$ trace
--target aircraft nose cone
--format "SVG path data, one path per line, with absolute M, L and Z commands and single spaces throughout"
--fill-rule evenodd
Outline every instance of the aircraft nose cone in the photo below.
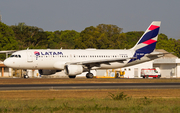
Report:
M 6 59 L 4 61 L 4 65 L 8 67 L 10 66 L 11 62 L 10 60 Z

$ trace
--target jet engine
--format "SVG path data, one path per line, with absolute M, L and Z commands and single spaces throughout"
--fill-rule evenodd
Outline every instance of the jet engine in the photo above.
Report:
M 57 73 L 55 72 L 60 72 L 62 70 L 38 70 L 40 75 L 49 75 Z
M 82 73 L 83 72 L 83 68 L 82 65 L 65 65 L 64 71 L 65 69 L 65 74 L 72 76 L 74 76 Z

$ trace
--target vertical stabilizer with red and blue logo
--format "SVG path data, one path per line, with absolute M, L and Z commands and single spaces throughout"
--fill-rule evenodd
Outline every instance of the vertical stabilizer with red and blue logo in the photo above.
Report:
M 149 54 L 155 50 L 153 49 L 155 49 L 158 37 L 158 35 L 160 27 L 161 21 L 153 21 L 145 32 L 135 46 L 131 49 L 129 50 L 132 50 L 134 55 L 132 56 L 136 58 L 134 59 L 132 59 L 128 62 L 130 62 L 134 61 L 138 59 L 140 60 L 144 55 Z

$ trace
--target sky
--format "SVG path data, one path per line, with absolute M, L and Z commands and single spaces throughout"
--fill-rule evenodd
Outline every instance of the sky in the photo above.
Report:
M 168 38 L 180 39 L 180 0 L 0 0 L 0 15 L 2 15 L 2 22 L 8 25 L 16 25 L 19 23 L 23 22 L 27 25 L 32 26 L 36 26 L 46 31 L 67 30 L 74 30 L 78 32 L 83 31 L 86 27 L 95 26 L 102 24 L 111 24 L 116 25 L 121 28 L 123 28 L 123 32 L 136 31 L 145 31 L 149 25 L 153 21 L 162 21 L 161 25 L 160 32 L 168 36 Z

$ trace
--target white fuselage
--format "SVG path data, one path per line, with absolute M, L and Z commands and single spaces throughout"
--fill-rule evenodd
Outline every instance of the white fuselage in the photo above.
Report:
M 124 59 L 132 57 L 134 53 L 130 50 L 100 50 L 92 49 L 78 50 L 80 49 L 74 50 L 69 49 L 71 50 L 53 49 L 40 50 L 33 49 L 35 50 L 24 50 L 13 53 L 11 57 L 10 57 L 4 61 L 7 66 L 10 67 L 20 69 L 44 69 L 59 70 L 63 70 L 65 64 L 68 64 L 68 62 L 72 62 L 70 63 L 76 62 L 91 61 L 115 59 Z M 122 62 L 113 62 L 109 64 L 100 64 L 100 66 L 93 69 L 111 69 L 123 67 L 127 64 L 129 60 Z M 35 52 L 39 53 L 36 56 Z

